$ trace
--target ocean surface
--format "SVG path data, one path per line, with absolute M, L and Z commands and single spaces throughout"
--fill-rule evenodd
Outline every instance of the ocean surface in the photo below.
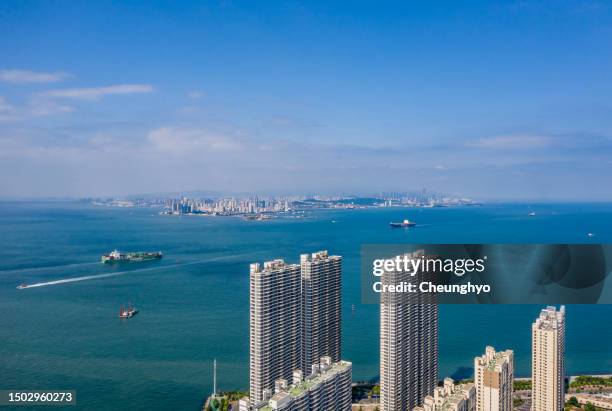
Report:
M 359 255 L 361 243 L 471 243 L 563 243 L 612 242 L 612 204 L 589 204 L 489 205 L 478 207 L 415 209 L 324 210 L 311 213 L 309 218 L 249 222 L 233 217 L 160 216 L 155 209 L 125 209 L 97 207 L 82 203 L 58 202 L 0 202 L 0 389 L 76 389 L 78 405 L 70 409 L 97 410 L 199 410 L 204 397 L 212 391 L 212 360 L 218 360 L 218 385 L 220 390 L 248 389 L 248 264 L 275 258 L 297 263 L 300 254 L 324 249 L 343 256 L 343 358 L 353 362 L 354 381 L 378 378 L 378 305 L 360 305 Z M 440 307 L 440 377 L 470 377 L 474 355 L 481 355 L 486 345 L 515 350 L 516 374 L 526 376 L 530 374 L 530 326 L 542 307 L 533 305 L 471 305 Z M 567 366 L 569 374 L 612 373 L 612 305 L 574 305 L 567 308 Z M 114 250 L 163 250 L 164 260 L 121 266 L 104 266 L 98 262 L 101 254 Z M 135 318 L 123 322 L 117 318 L 119 305 L 131 302 L 141 311 Z M 419 228 L 390 230 L 387 223 L 406 218 L 419 222 Z M 44 283 L 39 287 L 17 290 L 20 283 Z M 534 218 L 526 215 L 531 209 L 538 213 Z M 103 273 L 113 275 L 90 279 Z

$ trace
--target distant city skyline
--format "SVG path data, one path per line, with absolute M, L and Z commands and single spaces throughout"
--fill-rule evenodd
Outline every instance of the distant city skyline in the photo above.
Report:
M 499 2 L 495 1 L 416 3 L 394 2 L 268 2 L 260 4 L 238 1 L 162 3 L 81 3 L 8 0 L 0 3 L 0 198 L 114 196 L 172 191 L 361 193 L 416 190 L 421 188 L 480 199 L 519 200 L 612 200 L 612 191 L 603 189 L 612 178 L 612 83 L 608 81 L 612 58 L 612 4 L 596 0 Z

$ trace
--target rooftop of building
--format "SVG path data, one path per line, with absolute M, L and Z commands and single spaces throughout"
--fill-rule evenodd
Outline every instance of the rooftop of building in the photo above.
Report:
M 446 396 L 444 403 L 437 408 L 441 411 L 451 410 L 455 409 L 455 405 L 466 399 L 466 393 L 475 387 L 473 383 L 462 384 L 456 385 L 452 394 Z
M 337 374 L 345 371 L 351 367 L 353 363 L 346 361 L 338 361 L 340 362 L 333 363 L 327 368 L 320 372 L 309 376 L 305 378 L 298 384 L 294 384 L 288 387 L 288 391 L 281 391 L 274 394 L 271 399 L 272 400 L 280 402 L 288 396 L 294 398 L 298 397 L 318 384 L 325 381 L 330 378 L 334 377 Z M 271 411 L 273 410 L 272 406 L 268 405 L 258 411 Z
M 565 306 L 562 305 L 558 311 L 555 306 L 549 306 L 544 309 L 542 309 L 539 316 L 534 323 L 534 328 L 542 330 L 554 330 L 558 329 L 560 325 L 564 322 L 565 314 Z
M 308 376 L 299 384 L 291 386 L 289 393 L 293 396 L 299 396 L 305 391 L 315 386 L 321 382 L 326 380 L 341 372 L 343 372 L 350 368 L 352 364 L 346 361 L 340 361 L 335 363 L 334 363 L 328 368 L 324 371 L 320 373 Z
M 500 351 L 496 352 L 493 347 L 486 347 L 484 356 L 478 357 L 480 360 L 480 364 L 482 364 L 486 370 L 491 371 L 500 371 L 501 365 L 506 362 L 508 362 L 510 358 L 513 354 L 513 351 L 511 350 Z
M 497 367 L 507 361 L 508 356 L 506 352 L 505 351 L 503 352 L 497 352 L 493 358 L 486 364 L 485 368 L 490 371 L 495 371 Z
M 310 261 L 314 262 L 327 260 L 332 259 L 340 259 L 341 257 L 342 256 L 334 255 L 329 255 L 327 250 L 323 250 L 308 254 L 302 254 L 300 258 L 301 262 Z
M 469 398 L 469 392 L 476 389 L 474 383 L 454 384 L 453 380 L 449 378 L 444 380 L 445 385 L 442 387 L 438 387 L 435 389 L 434 396 L 427 396 L 425 400 L 435 404 L 436 402 L 435 409 L 439 411 L 455 410 L 457 405 L 468 398 Z M 424 409 L 421 407 L 417 407 L 414 411 L 420 411 Z M 446 391 L 447 387 L 451 389 L 451 392 Z M 436 398 L 436 393 L 437 395 L 437 401 Z
M 296 264 L 290 264 L 286 263 L 283 259 L 274 259 L 276 260 L 267 261 L 263 263 L 263 267 L 260 263 L 251 263 L 250 268 L 251 273 L 266 273 L 278 271 L 287 268 L 297 268 L 300 266 Z

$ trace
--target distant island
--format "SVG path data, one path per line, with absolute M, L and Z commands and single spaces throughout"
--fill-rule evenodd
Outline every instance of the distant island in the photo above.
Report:
M 147 207 L 160 208 L 159 214 L 164 215 L 236 216 L 240 216 L 247 220 L 266 220 L 278 216 L 285 216 L 297 218 L 303 218 L 305 212 L 320 209 L 355 209 L 393 207 L 421 207 L 425 208 L 440 207 L 475 206 L 481 204 L 471 199 L 433 193 L 425 190 L 412 193 L 394 193 L 375 196 L 325 196 L 321 195 L 301 196 L 259 196 L 202 198 L 182 196 L 177 198 L 171 197 L 162 197 L 95 198 L 83 199 L 94 205 L 112 207 Z

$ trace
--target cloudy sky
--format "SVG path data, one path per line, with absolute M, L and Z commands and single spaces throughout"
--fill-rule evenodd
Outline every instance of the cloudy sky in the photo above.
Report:
M 0 197 L 116 195 L 195 190 L 274 193 L 371 193 L 422 188 L 485 199 L 548 200 L 612 200 L 612 3 L 605 1 L 403 2 L 275 2 L 204 1 L 192 3 L 115 1 L 81 2 L 0 1 Z

